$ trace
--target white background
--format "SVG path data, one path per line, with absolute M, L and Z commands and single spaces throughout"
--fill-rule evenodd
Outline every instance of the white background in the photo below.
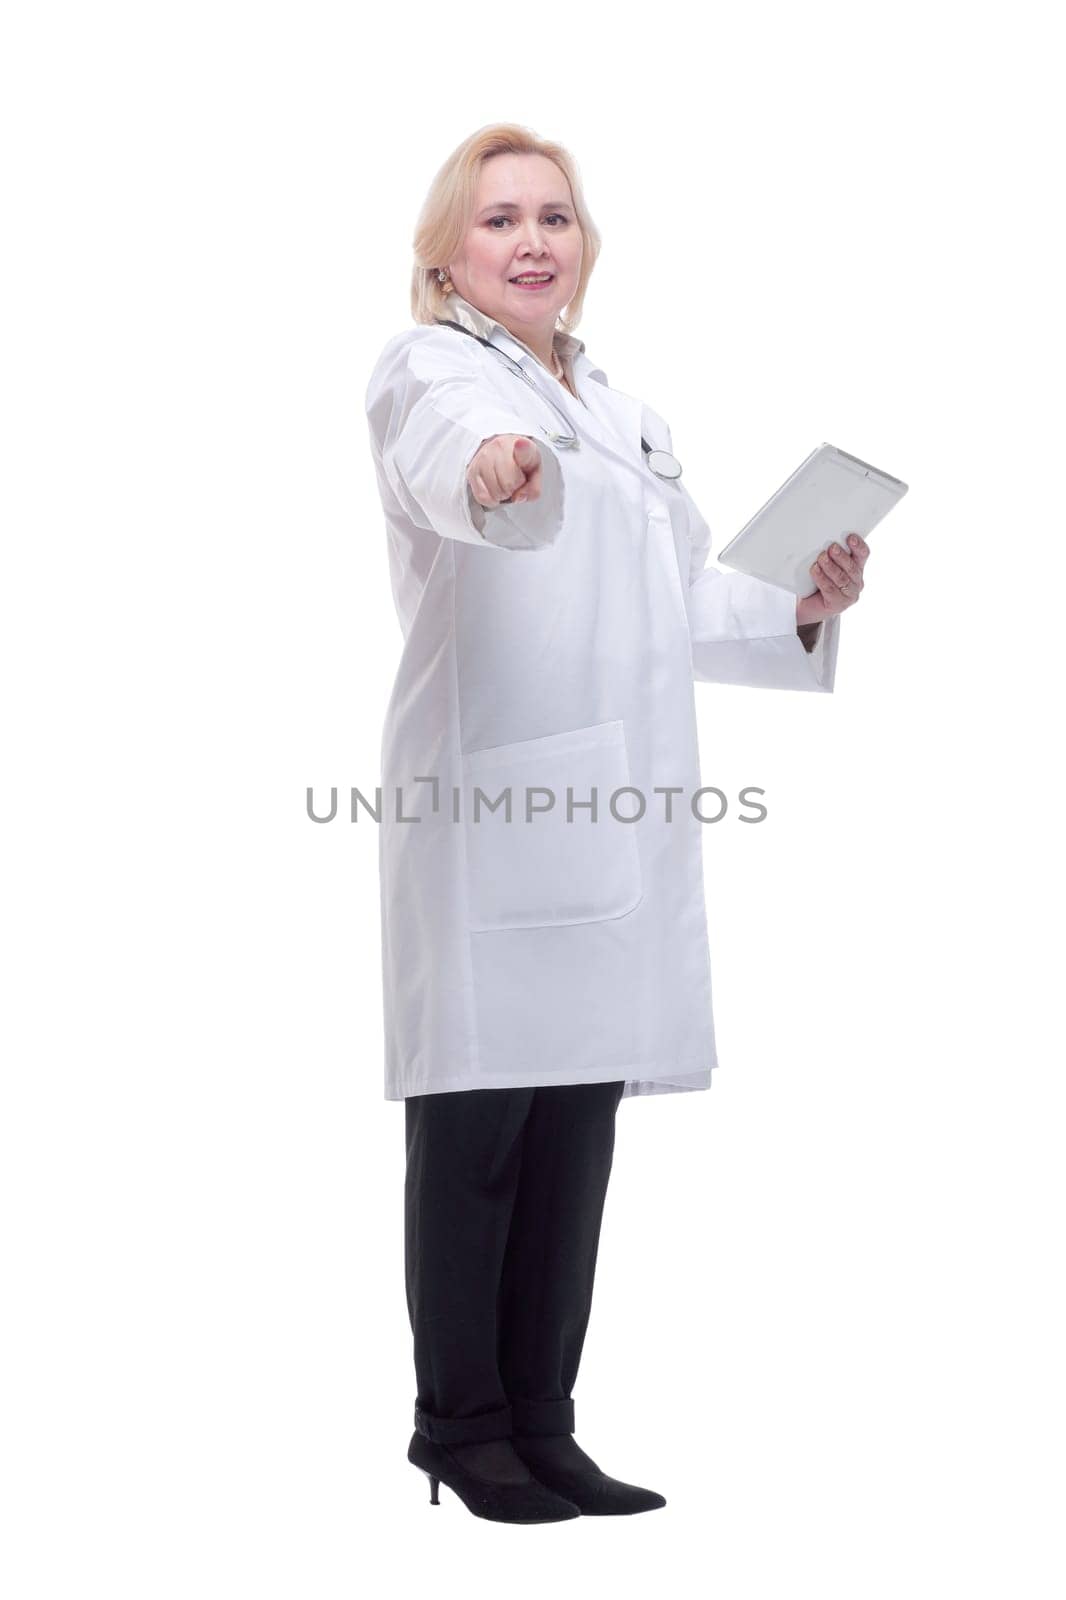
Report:
M 14 1596 L 346 1597 L 375 1581 L 403 1595 L 707 1591 L 726 1599 L 1062 1595 L 1062 1120 L 1060 795 L 1062 564 L 1061 90 L 1046 8 L 794 6 L 257 6 L 213 4 L 8 7 L 2 46 L 4 990 L 2 1433 L 6 1592 Z M 699 686 L 705 782 L 767 789 L 767 823 L 708 827 L 706 869 L 721 1067 L 712 1091 L 623 1104 L 577 1404 L 577 1439 L 607 1472 L 661 1489 L 669 1505 L 653 1515 L 520 1529 L 474 1520 L 447 1488 L 431 1512 L 425 1478 L 405 1460 L 415 1388 L 402 1275 L 403 1106 L 383 1099 L 376 835 L 371 823 L 311 824 L 304 791 L 375 787 L 381 720 L 401 646 L 361 402 L 383 342 L 409 323 L 410 235 L 430 178 L 461 139 L 497 119 L 522 122 L 574 152 L 604 244 L 578 332 L 613 384 L 660 410 L 719 549 L 812 447 L 825 438 L 907 480 L 911 492 L 874 535 L 863 600 L 845 617 L 833 697 Z

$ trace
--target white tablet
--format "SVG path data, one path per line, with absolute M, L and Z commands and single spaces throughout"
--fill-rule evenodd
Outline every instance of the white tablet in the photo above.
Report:
M 865 538 L 902 497 L 909 485 L 825 442 L 810 454 L 769 500 L 715 558 L 722 564 L 772 583 L 801 597 L 813 593 L 816 587 L 809 570 L 820 553 L 834 541 L 847 549 L 846 534 L 855 531 Z

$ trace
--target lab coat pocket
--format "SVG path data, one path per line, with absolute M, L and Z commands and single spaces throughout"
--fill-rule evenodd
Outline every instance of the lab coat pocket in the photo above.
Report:
M 472 751 L 463 756 L 463 800 L 470 929 L 484 931 L 566 925 L 614 919 L 632 911 L 643 896 L 636 823 L 618 820 L 609 803 L 615 791 L 631 784 L 624 724 L 620 719 L 522 741 Z M 634 795 L 622 795 L 616 805 L 622 818 L 640 810 Z

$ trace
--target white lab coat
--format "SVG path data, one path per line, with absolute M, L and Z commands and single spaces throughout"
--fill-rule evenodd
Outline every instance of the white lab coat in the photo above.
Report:
M 794 595 L 762 581 L 706 566 L 711 533 L 683 484 L 653 475 L 640 444 L 672 450 L 667 423 L 639 400 L 611 388 L 576 337 L 555 335 L 581 398 L 577 400 L 505 329 L 454 293 L 447 314 L 509 353 L 538 384 L 536 394 L 498 356 L 455 328 L 417 324 L 388 340 L 365 393 L 372 451 L 385 515 L 393 595 L 405 639 L 382 733 L 380 840 L 386 1099 L 432 1092 L 625 1080 L 625 1096 L 709 1088 L 716 1057 L 699 820 L 690 803 L 701 784 L 693 680 L 831 692 L 840 618 L 824 623 L 811 654 L 796 635 Z M 524 433 L 537 441 L 543 465 L 543 492 L 537 501 L 484 510 L 465 482 L 467 466 L 487 436 Z M 630 784 L 645 798 L 639 821 L 615 821 L 610 796 Z M 579 448 L 554 448 L 544 436 L 563 425 L 540 392 L 571 416 Z M 640 811 L 640 797 L 627 792 L 614 800 L 618 817 Z M 510 788 L 512 815 L 487 807 Z M 671 821 L 659 787 L 674 786 Z

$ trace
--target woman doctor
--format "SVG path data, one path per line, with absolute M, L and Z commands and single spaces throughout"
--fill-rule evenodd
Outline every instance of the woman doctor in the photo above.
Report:
M 860 598 L 868 547 L 856 534 L 818 556 L 809 597 L 706 565 L 711 533 L 682 482 L 666 421 L 636 398 L 611 388 L 574 333 L 600 242 L 569 153 L 513 124 L 482 128 L 453 152 L 434 179 L 416 230 L 411 327 L 387 341 L 365 393 L 370 439 L 388 538 L 392 590 L 405 640 L 383 732 L 380 855 L 387 1098 L 406 1101 L 405 1272 L 418 1392 L 408 1458 L 429 1477 L 432 1503 L 443 1480 L 477 1516 L 513 1523 L 632 1513 L 665 1505 L 663 1495 L 609 1477 L 576 1442 L 573 1391 L 587 1326 L 617 1108 L 623 1097 L 707 1089 L 716 1063 L 703 883 L 695 681 L 827 692 L 833 688 L 840 614 Z

